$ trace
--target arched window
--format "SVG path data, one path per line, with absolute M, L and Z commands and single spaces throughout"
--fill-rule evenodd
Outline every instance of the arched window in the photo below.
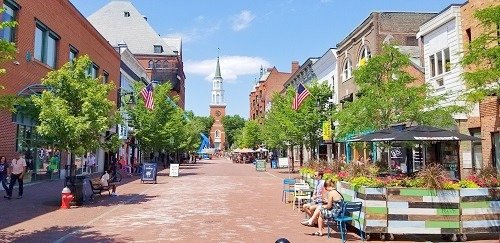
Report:
M 215 132 L 215 138 L 220 138 L 220 132 L 221 131 L 217 130 Z
M 212 103 L 215 103 L 215 94 L 213 94 L 212 97 Z
M 359 54 L 358 65 L 359 66 L 364 64 L 367 60 L 371 58 L 371 52 L 368 46 L 366 45 L 364 45 L 361 49 Z M 363 60 L 365 61 L 362 61 Z
M 158 59 L 155 63 L 155 68 L 160 68 L 161 66 L 161 61 L 159 60 Z
M 168 64 L 167 60 L 164 60 L 162 66 L 162 68 L 168 68 Z
M 153 62 L 154 61 L 150 60 L 148 62 L 148 68 L 153 68 Z
M 220 96 L 218 93 L 216 96 L 216 104 L 219 104 L 220 102 Z
M 345 81 L 351 78 L 352 76 L 352 64 L 349 58 L 345 58 L 347 59 L 344 61 L 342 77 L 342 81 Z

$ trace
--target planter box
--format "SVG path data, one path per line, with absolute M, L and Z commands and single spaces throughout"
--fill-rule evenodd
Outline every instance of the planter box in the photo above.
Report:
M 463 234 L 478 233 L 496 233 L 500 232 L 500 188 L 465 188 L 460 190 L 460 206 L 461 212 L 460 219 L 462 223 L 461 230 Z
M 337 182 L 337 189 L 342 195 L 346 201 L 357 202 L 362 202 L 363 206 L 360 216 L 361 226 L 356 221 L 352 221 L 350 224 L 366 233 L 387 233 L 387 213 L 386 188 L 374 188 L 362 187 L 356 188 L 351 184 L 347 182 Z M 352 216 L 357 218 L 357 212 Z
M 460 201 L 459 190 L 438 190 L 418 188 L 387 188 L 387 233 L 398 234 L 456 234 L 460 233 Z

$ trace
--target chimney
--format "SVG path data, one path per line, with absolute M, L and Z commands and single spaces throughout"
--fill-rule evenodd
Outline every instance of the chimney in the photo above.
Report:
M 294 73 L 300 68 L 299 63 L 298 61 L 292 61 L 292 66 L 291 71 L 292 75 Z

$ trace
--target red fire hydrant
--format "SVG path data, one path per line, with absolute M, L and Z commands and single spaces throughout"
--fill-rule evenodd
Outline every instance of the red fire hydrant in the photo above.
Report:
M 65 187 L 62 191 L 62 201 L 61 208 L 68 209 L 70 209 L 70 203 L 74 198 L 75 197 L 71 194 L 71 190 L 67 187 Z

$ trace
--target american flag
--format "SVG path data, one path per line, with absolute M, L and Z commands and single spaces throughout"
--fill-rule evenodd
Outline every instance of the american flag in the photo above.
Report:
M 154 107 L 153 92 L 153 88 L 152 83 L 150 84 L 148 84 L 140 93 L 142 96 L 144 100 L 145 106 L 147 109 L 152 110 Z
M 297 92 L 295 97 L 293 101 L 292 108 L 294 110 L 298 110 L 301 104 L 310 94 L 310 92 L 306 89 L 302 83 L 300 83 L 297 88 Z

